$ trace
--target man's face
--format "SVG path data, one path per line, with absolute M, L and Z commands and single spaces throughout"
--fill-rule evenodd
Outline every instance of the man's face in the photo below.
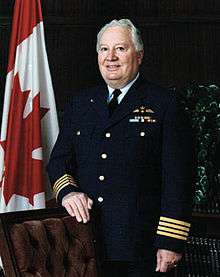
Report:
M 117 26 L 115 27 L 110 27 L 105 31 L 101 37 L 100 41 L 100 45 L 98 53 L 98 62 L 100 71 L 103 78 L 107 84 L 116 89 L 120 89 L 126 85 L 135 78 L 142 60 L 143 56 L 143 51 L 139 52 L 140 53 L 136 52 L 131 36 L 131 34 L 127 29 L 122 27 Z

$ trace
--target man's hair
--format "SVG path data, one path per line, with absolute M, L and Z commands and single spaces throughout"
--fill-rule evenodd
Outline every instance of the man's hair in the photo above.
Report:
M 123 19 L 117 20 L 115 19 L 103 26 L 102 28 L 97 35 L 97 43 L 96 48 L 97 52 L 99 51 L 100 43 L 101 38 L 103 34 L 108 28 L 117 26 L 125 28 L 131 33 L 131 37 L 134 44 L 135 48 L 137 52 L 140 52 L 144 47 L 140 32 L 129 19 Z

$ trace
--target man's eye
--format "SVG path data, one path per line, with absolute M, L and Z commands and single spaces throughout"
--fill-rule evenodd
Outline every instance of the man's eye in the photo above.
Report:
M 121 46 L 120 46 L 116 48 L 117 50 L 122 52 L 125 51 L 125 48 Z
M 104 52 L 108 50 L 107 47 L 101 47 L 100 50 L 100 52 Z

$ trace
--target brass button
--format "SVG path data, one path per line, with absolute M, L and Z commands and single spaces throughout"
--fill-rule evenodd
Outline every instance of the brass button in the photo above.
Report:
M 101 202 L 99 203 L 103 202 L 104 198 L 103 200 L 103 197 L 98 197 L 98 202 Z
M 104 181 L 105 177 L 102 175 L 100 175 L 99 178 L 100 181 Z
M 104 154 L 101 154 L 102 159 L 106 159 L 107 158 L 107 154 L 106 153 L 102 153 Z
M 108 138 L 111 137 L 111 133 L 107 132 L 109 133 L 107 133 L 104 135 Z

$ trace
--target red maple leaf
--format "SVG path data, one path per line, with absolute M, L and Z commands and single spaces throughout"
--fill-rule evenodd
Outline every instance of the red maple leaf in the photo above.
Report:
M 21 91 L 21 89 L 18 74 L 15 75 L 14 80 L 10 103 L 6 141 L 0 142 L 5 152 L 4 161 L 5 159 L 4 184 L 4 188 L 3 192 L 6 204 L 6 206 L 13 194 L 21 195 L 28 198 L 31 205 L 33 205 L 33 199 L 34 195 L 43 191 L 43 184 L 42 169 L 43 165 L 42 160 L 32 159 L 32 150 L 42 147 L 41 138 L 41 119 L 46 114 L 49 109 L 43 108 L 40 107 L 40 92 L 33 99 L 33 108 L 26 118 L 23 118 L 24 110 L 30 91 Z

